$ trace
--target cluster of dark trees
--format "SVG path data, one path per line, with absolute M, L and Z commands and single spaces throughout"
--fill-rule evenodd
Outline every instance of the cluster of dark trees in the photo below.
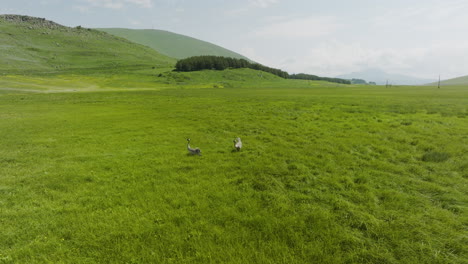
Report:
M 268 72 L 283 78 L 288 78 L 289 74 L 281 70 L 272 68 L 256 63 L 252 63 L 244 59 L 239 59 L 227 57 L 217 56 L 195 56 L 179 60 L 175 65 L 176 71 L 195 71 L 208 69 L 211 70 L 222 70 L 230 68 L 249 68 L 263 71 Z
M 321 77 L 313 75 L 303 73 L 290 75 L 286 72 L 279 69 L 272 68 L 256 63 L 252 63 L 244 59 L 239 59 L 227 57 L 217 56 L 195 56 L 179 60 L 175 65 L 176 71 L 184 71 L 182 72 L 205 70 L 222 70 L 232 68 L 249 68 L 263 71 L 268 72 L 283 78 L 290 79 L 319 80 L 338 83 L 345 84 L 351 84 L 351 81 L 343 79 L 337 78 Z
M 354 84 L 359 84 L 372 85 L 376 85 L 376 83 L 374 82 L 368 82 L 362 79 L 357 79 L 353 78 L 352 80 L 351 78 L 351 83 Z
M 351 78 L 351 83 L 354 84 L 369 84 L 363 79 L 357 79 L 353 78 L 352 80 Z
M 314 75 L 300 73 L 298 74 L 292 74 L 288 77 L 291 79 L 295 79 L 312 80 L 319 80 L 337 83 L 346 84 L 351 84 L 351 81 L 343 79 L 337 78 L 321 77 Z

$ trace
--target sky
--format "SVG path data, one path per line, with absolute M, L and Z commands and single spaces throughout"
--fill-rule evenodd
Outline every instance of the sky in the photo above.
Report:
M 207 41 L 239 53 L 257 62 L 292 73 L 305 73 L 331 77 L 374 68 L 393 74 L 402 74 L 422 78 L 437 79 L 440 73 L 442 79 L 468 75 L 468 0 L 291 0 L 87 0 L 0 0 L 0 14 L 19 14 L 45 18 L 66 26 L 74 27 L 79 25 L 89 28 L 102 28 L 115 27 L 139 29 L 161 29 Z

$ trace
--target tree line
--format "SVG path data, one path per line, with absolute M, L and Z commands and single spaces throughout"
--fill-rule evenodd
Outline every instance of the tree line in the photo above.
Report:
M 353 78 L 352 80 L 351 78 L 351 83 L 353 84 L 357 84 L 372 85 L 376 85 L 376 83 L 374 82 L 367 82 L 366 80 L 362 79 L 357 79 Z
M 343 79 L 337 78 L 324 77 L 320 77 L 315 75 L 300 73 L 298 74 L 292 74 L 288 77 L 291 79 L 313 80 L 318 80 L 331 82 L 345 84 L 351 84 L 351 81 Z
M 229 57 L 215 56 L 194 56 L 179 60 L 178 60 L 175 66 L 175 70 L 184 72 L 204 70 L 219 70 L 239 68 L 248 68 L 268 72 L 280 77 L 287 79 L 319 80 L 345 84 L 351 84 L 351 81 L 338 78 L 320 77 L 319 76 L 301 73 L 291 75 L 284 71 L 259 64 L 250 62 L 244 59 L 238 59 Z
M 249 68 L 263 71 L 268 72 L 283 78 L 288 78 L 289 74 L 279 69 L 272 68 L 256 63 L 252 63 L 244 59 L 239 59 L 227 57 L 217 56 L 195 56 L 179 60 L 175 65 L 176 71 L 196 71 L 208 69 L 211 70 L 222 70 L 230 68 Z

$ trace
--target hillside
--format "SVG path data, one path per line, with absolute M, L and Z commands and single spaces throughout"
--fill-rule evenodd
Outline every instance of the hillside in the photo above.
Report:
M 142 30 L 115 28 L 100 28 L 99 30 L 109 33 L 152 48 L 161 53 L 170 57 L 181 59 L 193 56 L 208 55 L 230 57 L 249 60 L 249 59 L 237 53 L 211 43 L 183 35 L 161 30 L 152 30 L 148 29 Z
M 440 84 L 442 85 L 440 86 L 449 85 L 468 85 L 468 75 L 466 76 L 464 76 L 450 79 L 446 80 L 441 80 Z M 438 82 L 428 83 L 427 85 L 438 85 Z
M 66 27 L 45 19 L 26 16 L 12 15 L 0 15 L 0 73 L 5 74 L 18 73 L 73 72 L 86 70 L 98 71 L 155 67 L 173 67 L 175 60 L 146 47 L 98 30 L 86 29 L 79 26 L 74 28 Z

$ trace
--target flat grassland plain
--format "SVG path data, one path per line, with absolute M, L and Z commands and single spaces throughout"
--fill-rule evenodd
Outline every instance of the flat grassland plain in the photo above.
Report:
M 339 85 L 321 82 L 293 81 L 254 81 L 241 84 L 243 74 L 252 79 L 250 69 L 218 73 L 162 73 L 150 78 L 78 76 L 2 76 L 0 83 L 0 263 L 467 263 L 468 183 L 468 87 L 391 87 Z M 186 140 L 189 136 L 192 146 L 202 149 L 202 156 L 187 156 Z M 242 137 L 244 147 L 240 152 L 234 151 L 232 139 Z M 216 74 L 231 82 L 217 82 Z

